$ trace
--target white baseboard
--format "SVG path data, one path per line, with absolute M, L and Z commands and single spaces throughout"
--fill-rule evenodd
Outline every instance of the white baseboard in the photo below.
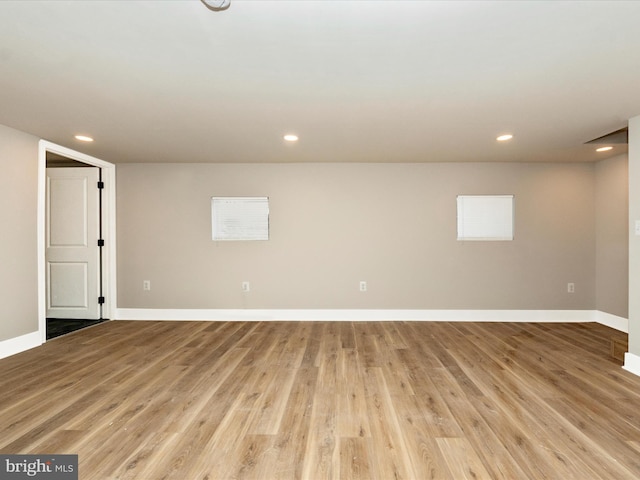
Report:
M 624 359 L 624 364 L 623 369 L 624 369 L 640 377 L 640 356 L 631 353 L 626 351 Z
M 30 349 L 42 345 L 42 336 L 40 331 L 36 331 L 34 332 L 17 337 L 2 341 L 0 341 L 0 359 L 5 358 Z
M 628 323 L 628 319 L 601 311 L 595 311 L 595 321 L 599 323 L 617 330 L 625 333 L 629 333 Z
M 153 309 L 121 308 L 115 310 L 114 320 L 235 321 L 432 321 L 463 322 L 534 322 L 565 323 L 597 322 L 623 332 L 628 332 L 628 320 L 608 313 L 592 310 L 464 310 L 354 309 Z M 41 333 L 38 331 L 0 342 L 0 358 L 4 358 L 41 345 L 43 343 Z M 627 353 L 630 357 L 628 370 L 640 373 L 640 358 Z
M 406 321 L 446 321 L 491 322 L 590 322 L 597 321 L 595 311 L 591 310 L 433 310 L 329 309 L 149 309 L 121 308 L 116 310 L 115 320 L 190 320 L 213 321 Z

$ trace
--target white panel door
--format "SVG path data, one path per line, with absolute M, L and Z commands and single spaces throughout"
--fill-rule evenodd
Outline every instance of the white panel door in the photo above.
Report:
M 98 183 L 99 179 L 99 167 L 81 167 L 77 168 L 47 168 L 46 207 L 46 318 L 100 319 L 100 306 L 98 300 L 100 289 L 100 256 L 98 241 L 100 224 L 99 197 Z

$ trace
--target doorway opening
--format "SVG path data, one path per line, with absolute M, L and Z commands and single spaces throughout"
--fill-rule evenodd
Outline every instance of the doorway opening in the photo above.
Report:
M 115 165 L 42 140 L 39 153 L 38 260 L 39 329 L 43 343 L 49 339 L 109 320 L 115 312 Z
M 46 151 L 46 197 L 45 230 L 46 336 L 47 340 L 105 321 L 102 310 L 102 270 L 100 261 L 102 247 L 101 172 L 100 168 Z

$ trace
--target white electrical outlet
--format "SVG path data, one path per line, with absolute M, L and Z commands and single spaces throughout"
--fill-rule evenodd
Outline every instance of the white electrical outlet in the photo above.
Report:
M 640 220 L 635 220 L 635 234 L 636 236 L 640 236 Z
M 567 292 L 570 293 L 575 293 L 575 284 L 573 283 L 568 283 L 567 286 Z
M 362 293 L 363 292 L 367 291 L 367 282 L 365 281 L 360 281 L 359 285 L 359 289 Z
M 242 282 L 242 291 L 245 292 L 249 292 L 250 290 L 250 282 L 246 281 Z
M 143 290 L 146 291 L 150 291 L 151 289 L 151 287 L 150 280 L 143 280 Z

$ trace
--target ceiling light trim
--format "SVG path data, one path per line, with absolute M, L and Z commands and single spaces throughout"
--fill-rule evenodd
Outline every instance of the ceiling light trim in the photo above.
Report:
M 77 140 L 84 142 L 93 142 L 94 140 L 93 138 L 85 135 L 76 135 L 73 137 Z

